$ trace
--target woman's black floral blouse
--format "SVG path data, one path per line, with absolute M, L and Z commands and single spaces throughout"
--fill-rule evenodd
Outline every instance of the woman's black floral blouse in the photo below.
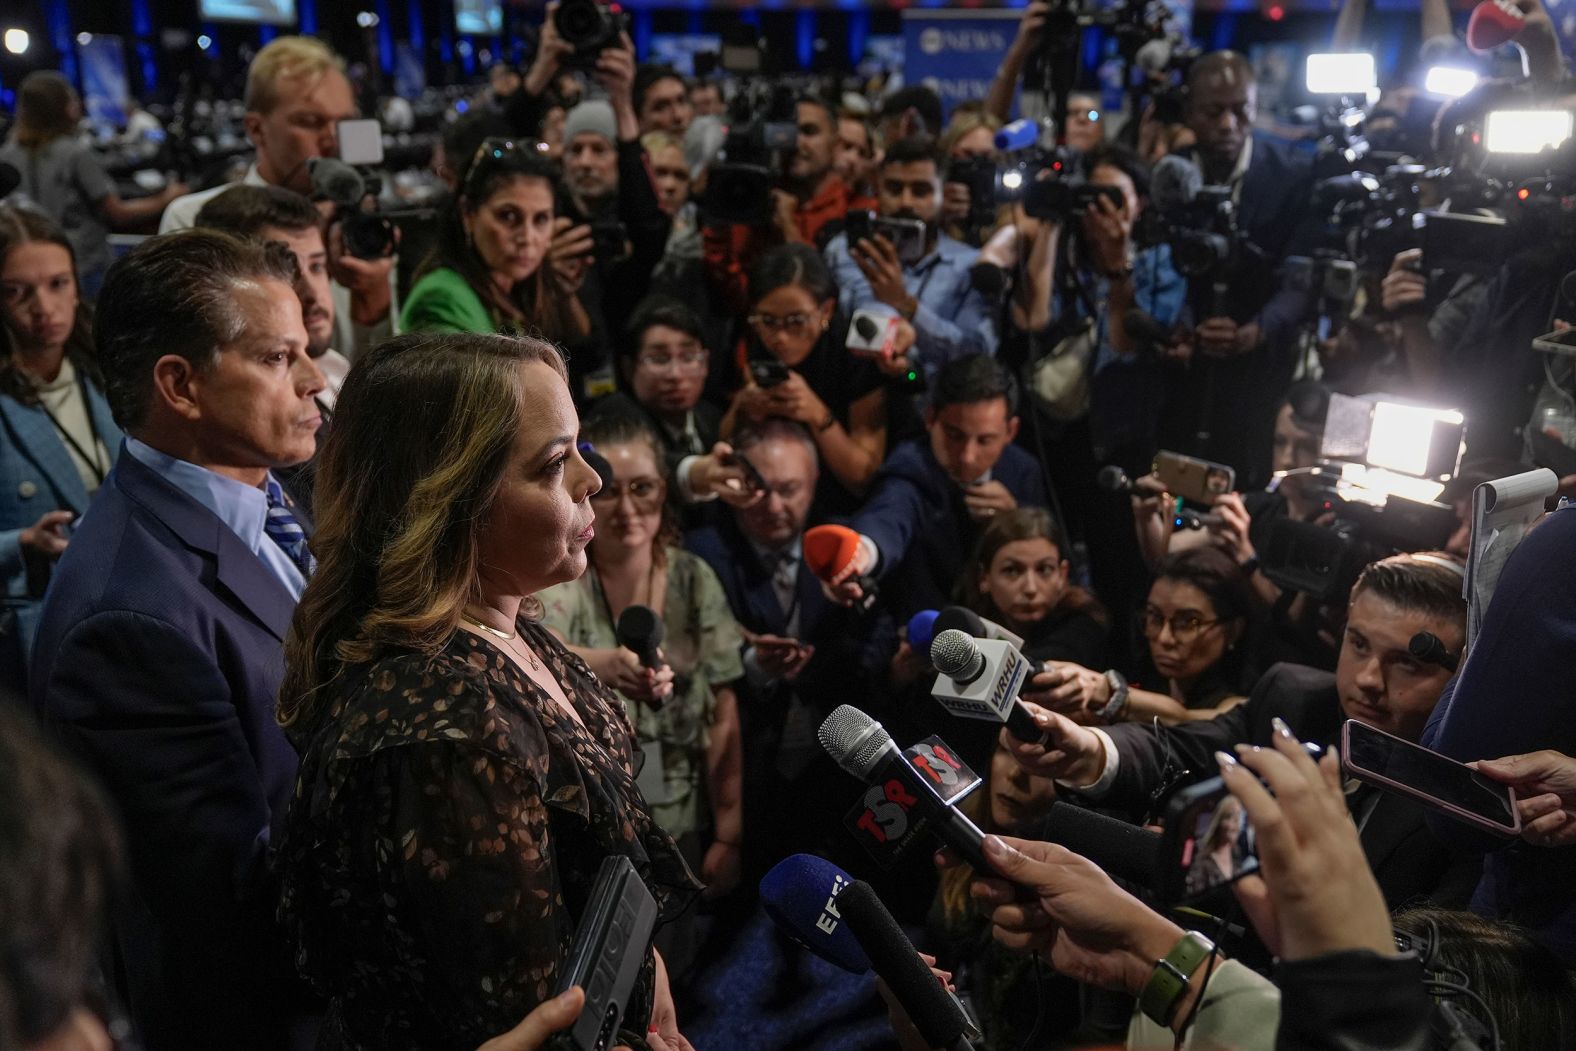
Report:
M 332 1002 L 321 1048 L 473 1048 L 512 1027 L 552 993 L 600 862 L 613 852 L 630 857 L 669 917 L 682 909 L 698 886 L 671 837 L 654 824 L 634 782 L 633 734 L 617 698 L 541 627 L 522 619 L 519 630 L 548 665 L 586 725 L 578 725 L 492 645 L 460 630 L 436 656 L 394 651 L 333 684 L 341 698 L 303 741 L 299 779 L 281 852 L 282 916 L 302 973 Z M 651 997 L 649 959 L 646 973 L 623 1028 L 643 1034 Z

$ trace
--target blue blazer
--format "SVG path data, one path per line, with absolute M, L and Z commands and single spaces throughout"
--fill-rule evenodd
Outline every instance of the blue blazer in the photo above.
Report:
M 927 438 L 902 442 L 881 467 L 872 484 L 872 495 L 850 525 L 875 543 L 882 557 L 877 572 L 883 589 L 882 601 L 904 620 L 921 609 L 937 609 L 949 604 L 957 579 L 972 552 L 982 527 L 968 515 L 961 488 L 947 475 L 933 455 Z M 1018 446 L 1009 442 L 992 470 L 992 477 L 1009 489 L 1019 505 L 1046 506 L 1048 501 L 1039 461 Z
M 291 593 L 221 519 L 130 455 L 122 455 L 57 566 L 43 603 L 29 692 L 36 711 L 99 779 L 120 812 L 129 850 L 132 886 L 114 922 L 123 989 L 145 1045 L 151 1048 L 288 1048 L 285 1030 L 299 990 L 274 921 L 277 897 L 270 861 L 294 787 L 298 758 L 274 718 L 275 699 L 283 672 L 282 645 L 295 605 Z
M 30 595 L 20 539 L 21 532 L 51 510 L 69 510 L 80 516 L 88 509 L 89 496 L 63 439 L 41 405 L 26 406 L 12 398 L 0 394 L 0 574 L 5 580 L 6 605 L 15 612 L 20 643 L 19 669 L 7 669 L 17 691 L 25 690 L 25 661 L 35 635 L 41 602 L 40 595 Z M 90 417 L 112 460 L 119 454 L 122 437 L 103 395 L 91 382 L 85 383 Z

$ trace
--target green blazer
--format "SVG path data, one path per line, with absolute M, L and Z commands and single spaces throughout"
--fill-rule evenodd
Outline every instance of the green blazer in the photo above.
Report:
M 400 331 L 421 331 L 495 333 L 500 328 L 492 313 L 459 273 L 449 268 L 438 268 L 425 275 L 415 284 L 405 302 L 400 317 Z

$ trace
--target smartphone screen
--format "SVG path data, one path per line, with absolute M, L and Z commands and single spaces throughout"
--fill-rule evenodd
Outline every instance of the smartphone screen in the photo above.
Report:
M 1172 494 L 1194 503 L 1210 505 L 1215 497 L 1231 492 L 1235 485 L 1234 469 L 1228 466 L 1167 451 L 1157 452 L 1152 468 L 1153 472 Z
M 1171 801 L 1166 822 L 1165 841 L 1170 844 L 1164 855 L 1170 860 L 1165 878 L 1169 886 L 1166 898 L 1176 901 L 1198 898 L 1259 869 L 1253 829 L 1239 800 L 1227 792 L 1221 778 L 1215 777 L 1182 790 Z
M 1344 723 L 1342 766 L 1355 777 L 1384 789 L 1402 793 L 1473 825 L 1507 836 L 1519 835 L 1520 827 L 1513 789 L 1488 778 L 1450 758 L 1353 720 Z

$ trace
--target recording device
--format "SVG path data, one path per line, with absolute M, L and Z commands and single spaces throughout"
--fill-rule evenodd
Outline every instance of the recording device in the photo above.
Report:
M 991 639 L 976 639 L 955 628 L 936 632 L 930 648 L 930 661 L 939 674 L 930 692 L 951 714 L 1004 725 L 1017 740 L 1040 743 L 1046 736 L 1018 696 L 1036 668 L 1008 643 Z
M 775 358 L 752 358 L 749 362 L 750 373 L 756 386 L 767 389 L 780 385 L 788 380 L 790 371 L 787 365 Z
M 845 346 L 849 352 L 864 357 L 887 360 L 894 356 L 896 338 L 900 319 L 894 314 L 869 308 L 859 308 L 850 320 Z
M 551 1037 L 548 1046 L 555 1051 L 605 1051 L 612 1047 L 649 949 L 659 913 L 657 903 L 626 856 L 610 855 L 602 861 L 569 955 L 562 965 L 555 996 L 578 984 L 585 991 L 585 1004 L 575 1024 Z
M 356 166 L 370 166 L 381 165 L 384 161 L 382 130 L 380 122 L 375 119 L 352 119 L 338 121 L 337 126 L 338 160 L 346 164 Z
M 1034 218 L 1067 222 L 1080 217 L 1103 197 L 1119 209 L 1126 205 L 1122 193 L 1117 187 L 1090 184 L 1079 171 L 1073 155 L 1066 147 L 1048 151 L 1031 149 L 1026 156 L 999 169 L 996 176 L 994 199 L 997 204 L 1021 204 L 1027 216 Z
M 630 650 L 636 654 L 642 666 L 649 669 L 660 669 L 667 666 L 658 652 L 665 633 L 662 618 L 648 607 L 641 605 L 631 605 L 625 609 L 619 618 L 616 627 L 616 636 L 619 645 Z M 654 698 L 647 702 L 653 711 L 660 711 L 666 702 Z
M 935 788 L 912 767 L 881 724 L 856 708 L 846 704 L 838 706 L 821 725 L 817 735 L 823 747 L 842 769 L 870 787 L 866 797 L 869 830 L 885 843 L 901 839 L 917 843 L 930 831 L 979 873 L 993 872 L 982 854 L 983 832 L 966 816 L 940 797 Z
M 964 227 L 974 235 L 981 235 L 994 225 L 996 218 L 996 199 L 997 163 L 991 155 L 950 159 L 947 164 L 944 182 L 967 186 L 969 194 L 969 210 L 963 221 Z
M 1209 277 L 1222 280 L 1244 246 L 1239 230 L 1236 208 L 1229 186 L 1204 186 L 1202 172 L 1188 159 L 1172 153 L 1159 160 L 1151 178 L 1151 208 L 1142 213 L 1134 231 L 1135 242 L 1146 247 L 1169 243 L 1177 270 L 1187 277 Z
M 311 180 L 313 199 L 331 201 L 335 207 L 335 219 L 340 222 L 345 248 L 354 257 L 364 259 L 380 259 L 392 253 L 395 245 L 394 225 L 391 217 L 379 211 L 375 199 L 380 192 L 381 182 L 377 176 L 363 174 L 344 161 L 332 158 L 318 157 L 307 161 Z M 370 210 L 366 205 L 368 197 L 374 198 Z
M 1452 759 L 1359 722 L 1350 719 L 1342 727 L 1342 767 L 1351 776 L 1385 790 L 1402 794 L 1473 826 L 1502 837 L 1513 838 L 1520 834 L 1521 824 L 1514 788 L 1497 782 Z
M 593 68 L 602 51 L 618 46 L 621 34 L 628 28 L 628 16 L 618 3 L 603 3 L 598 0 L 562 0 L 553 17 L 555 29 L 560 37 L 574 48 L 573 54 L 566 60 L 566 64 L 583 68 Z
M 1421 243 L 1423 257 L 1422 266 L 1425 273 L 1438 272 L 1492 276 L 1502 266 L 1511 248 L 1511 226 L 1504 218 L 1431 211 L 1422 214 Z
M 879 235 L 892 245 L 901 264 L 912 265 L 924 257 L 927 228 L 922 220 L 909 218 L 883 216 L 869 209 L 853 209 L 845 214 L 844 224 L 849 250 L 853 249 L 860 240 L 872 240 Z
M 1097 485 L 1103 490 L 1111 493 L 1132 496 L 1135 492 L 1132 482 L 1119 465 L 1106 465 L 1097 472 Z M 1204 514 L 1190 508 L 1183 507 L 1176 511 L 1173 518 L 1173 527 L 1179 529 L 1198 530 L 1219 524 L 1221 520 L 1217 514 Z
M 822 525 L 806 530 L 803 539 L 803 559 L 814 575 L 823 582 L 829 584 L 859 557 L 861 543 L 860 534 L 843 525 Z M 852 579 L 860 587 L 863 597 L 860 602 L 860 609 L 869 610 L 879 590 L 875 578 L 858 573 Z
M 955 605 L 947 607 L 939 612 L 933 631 L 933 635 L 949 629 L 957 630 L 977 639 L 992 639 L 1002 641 L 1020 651 L 1024 645 L 1024 639 L 997 623 L 984 618 L 965 607 Z
M 1441 640 L 1431 632 L 1423 631 L 1413 635 L 1408 644 L 1409 653 L 1417 660 L 1441 667 L 1453 673 L 1458 669 L 1461 654 L 1451 654 Z
M 1239 800 L 1228 792 L 1221 777 L 1216 776 L 1178 790 L 1167 803 L 1159 849 L 1160 862 L 1155 889 L 1164 902 L 1177 903 L 1202 897 L 1258 869 L 1258 861 L 1252 829 Z
M 1526 25 L 1525 17 L 1510 0 L 1484 0 L 1474 7 L 1469 18 L 1466 36 L 1467 46 L 1476 52 L 1483 53 L 1490 52 L 1513 40 Z
M 852 877 L 830 861 L 809 854 L 795 854 L 781 861 L 762 878 L 759 888 L 763 907 L 778 928 L 797 944 L 838 967 L 853 974 L 863 974 L 870 970 L 870 960 L 842 918 L 837 898 L 853 881 Z
M 629 236 L 626 226 L 618 220 L 599 219 L 591 222 L 592 254 L 597 263 L 605 265 L 620 260 L 628 254 Z
M 756 80 L 745 83 L 729 103 L 726 135 L 716 162 L 709 171 L 705 193 L 700 202 L 702 212 L 709 221 L 759 226 L 771 223 L 773 205 L 772 190 L 780 183 L 788 157 L 796 150 L 798 129 L 796 100 L 789 86 Z
M 1234 469 L 1229 466 L 1168 451 L 1160 451 L 1155 456 L 1152 471 L 1171 494 L 1195 503 L 1210 505 L 1216 497 L 1232 492 L 1235 487 Z
M 1045 816 L 1035 826 L 1035 837 L 1059 845 L 1094 862 L 1110 875 L 1148 890 L 1156 889 L 1162 856 L 1162 835 L 1154 831 L 1063 800 L 1054 800 Z
M 725 466 L 738 468 L 744 476 L 748 492 L 765 492 L 769 490 L 768 484 L 757 468 L 743 453 L 735 451 L 728 454 L 722 461 Z

